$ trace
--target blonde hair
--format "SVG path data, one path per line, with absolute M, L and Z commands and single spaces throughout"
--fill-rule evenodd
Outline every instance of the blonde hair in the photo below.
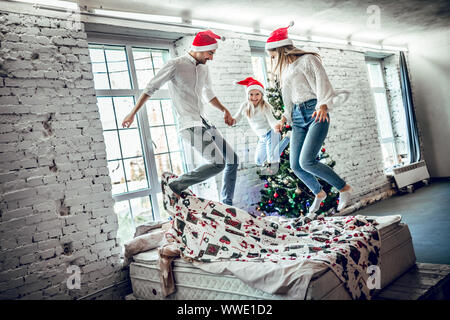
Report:
M 293 62 L 298 58 L 306 54 L 311 54 L 317 57 L 321 62 L 321 58 L 318 53 L 307 51 L 300 49 L 292 45 L 288 45 L 284 46 L 271 49 L 267 50 L 269 51 L 277 53 L 277 62 L 274 67 L 272 63 L 272 71 L 277 75 L 279 80 L 281 80 L 281 76 L 283 71 L 289 64 Z
M 267 105 L 264 99 L 262 92 L 260 92 L 261 94 L 261 98 L 257 105 L 255 106 L 254 107 L 255 108 L 260 107 L 262 112 L 266 107 L 267 109 Z M 250 119 L 251 115 L 251 112 L 253 108 L 253 103 L 251 102 L 249 98 L 249 93 L 248 95 L 248 106 L 246 112 L 247 115 Z

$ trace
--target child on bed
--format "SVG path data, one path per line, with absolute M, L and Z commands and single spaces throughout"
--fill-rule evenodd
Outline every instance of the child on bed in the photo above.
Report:
M 280 162 L 280 155 L 289 143 L 289 135 L 285 136 L 280 143 L 280 133 L 275 130 L 275 126 L 278 122 L 273 115 L 273 107 L 263 99 L 264 87 L 259 81 L 251 77 L 249 77 L 244 80 L 235 83 L 246 87 L 247 100 L 241 104 L 239 111 L 234 116 L 235 124 L 241 120 L 245 114 L 250 126 L 259 139 L 256 150 L 255 159 L 256 164 L 261 166 L 266 162 L 271 166 Z

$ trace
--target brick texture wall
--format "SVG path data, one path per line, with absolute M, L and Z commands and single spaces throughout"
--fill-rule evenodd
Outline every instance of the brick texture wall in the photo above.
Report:
M 0 222 L 0 299 L 79 298 L 118 282 L 126 280 L 127 274 L 120 262 L 120 248 L 116 239 L 117 219 L 114 210 L 102 131 L 96 100 L 85 31 L 75 29 L 64 20 L 31 15 L 0 12 L 0 61 L 1 67 L 0 90 L 0 179 L 1 183 Z M 81 269 L 81 288 L 69 290 L 66 284 L 68 277 L 67 268 L 74 265 Z

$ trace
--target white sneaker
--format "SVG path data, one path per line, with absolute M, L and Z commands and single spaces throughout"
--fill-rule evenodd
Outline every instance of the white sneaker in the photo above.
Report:
M 347 207 L 350 201 L 350 198 L 353 191 L 351 187 L 349 190 L 344 192 L 340 192 L 339 201 L 338 208 L 337 206 L 337 211 L 340 211 Z
M 320 198 L 316 196 L 313 203 L 309 209 L 308 215 L 313 214 L 320 208 L 320 203 L 325 200 L 327 196 Z

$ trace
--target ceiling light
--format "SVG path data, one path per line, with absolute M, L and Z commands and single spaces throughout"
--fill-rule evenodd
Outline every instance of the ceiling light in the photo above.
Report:
M 340 44 L 347 45 L 349 41 L 340 39 L 326 37 L 318 36 L 313 36 L 312 34 L 311 39 L 311 40 L 315 42 L 330 43 Z
M 247 27 L 232 25 L 219 23 L 203 20 L 197 20 L 193 19 L 192 21 L 192 25 L 200 27 L 205 27 L 218 29 L 227 30 L 238 32 L 249 33 L 254 33 L 254 29 L 251 27 Z
M 355 46 L 371 48 L 376 49 L 381 49 L 383 48 L 379 45 L 368 43 L 361 42 L 355 41 L 351 41 L 351 45 Z
M 181 17 L 166 16 L 160 15 L 155 15 L 136 13 L 129 12 L 117 11 L 98 9 L 94 9 L 94 14 L 107 16 L 114 17 L 131 19 L 138 20 L 153 22 L 160 22 L 177 23 L 181 23 L 182 21 Z
M 66 1 L 52 0 L 12 0 L 15 2 L 20 2 L 27 3 L 35 5 L 47 6 L 56 7 L 61 7 L 76 10 L 78 9 L 78 4 L 73 2 Z
M 398 47 L 394 46 L 382 45 L 382 49 L 396 51 L 407 51 L 409 50 L 405 47 Z

